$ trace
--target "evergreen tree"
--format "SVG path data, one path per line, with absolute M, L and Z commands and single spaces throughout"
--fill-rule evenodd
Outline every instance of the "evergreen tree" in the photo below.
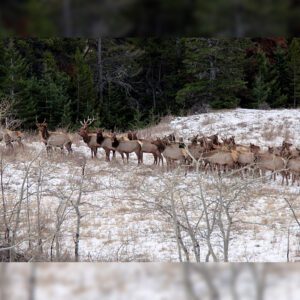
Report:
M 4 51 L 2 63 L 0 67 L 1 76 L 0 81 L 0 86 L 3 94 L 8 95 L 14 100 L 16 100 L 16 97 L 22 88 L 24 88 L 24 85 L 27 74 L 27 65 L 25 60 L 20 54 L 16 48 L 14 39 L 10 38 L 4 43 L 4 47 L 8 47 Z
M 72 126 L 72 113 L 71 102 L 70 100 L 64 105 L 63 110 L 62 119 L 61 124 L 63 128 L 70 128 L 68 127 Z
M 293 106 L 293 107 L 297 107 L 300 103 L 300 38 L 293 38 L 289 48 L 289 64 L 291 71 L 291 95 Z
M 199 105 L 199 101 L 204 104 L 208 103 L 214 108 L 232 108 L 237 106 L 239 102 L 237 95 L 240 90 L 245 88 L 245 84 L 243 70 L 243 66 L 245 59 L 245 50 L 249 43 L 249 40 L 231 39 L 219 39 L 189 38 L 185 40 L 185 57 L 184 61 L 189 78 L 183 89 L 179 90 L 175 99 L 186 109 L 194 105 Z
M 270 67 L 269 75 L 270 85 L 270 96 L 268 101 L 271 107 L 276 108 L 281 107 L 285 107 L 288 105 L 289 87 L 290 78 L 289 77 L 289 71 L 287 59 L 287 51 L 278 46 L 274 54 L 274 60 Z
M 84 57 L 82 52 L 77 47 L 74 59 L 75 61 L 75 71 L 76 73 L 74 79 L 74 84 L 76 92 L 76 120 L 77 122 L 81 119 L 89 115 L 93 115 L 95 110 L 96 102 L 96 94 L 93 79 L 93 75 L 89 65 L 85 62 Z
M 268 81 L 268 76 L 270 65 L 269 67 L 269 62 L 265 54 L 262 50 L 259 50 L 256 56 L 256 60 L 258 68 L 254 81 L 253 90 L 252 88 L 253 101 L 252 105 L 256 108 L 258 108 L 266 105 L 267 104 L 271 94 L 271 85 L 269 79 Z
M 39 104 L 40 112 L 40 117 L 47 118 L 47 121 L 50 127 L 61 126 L 63 122 L 62 116 L 63 114 L 65 104 L 68 103 L 69 99 L 67 91 L 69 86 L 69 79 L 66 74 L 59 71 L 56 64 L 55 60 L 53 56 L 50 52 L 46 52 L 44 56 L 44 71 L 42 79 L 40 81 L 41 84 L 40 97 L 41 100 Z
M 32 77 L 27 79 L 26 78 L 26 83 L 24 87 L 24 88 L 20 94 L 19 100 L 17 106 L 16 104 L 16 109 L 18 113 L 18 117 L 22 120 L 22 123 L 25 128 L 32 128 L 35 123 L 36 117 L 38 117 L 38 104 L 37 100 L 40 96 L 40 92 L 42 88 L 39 81 L 38 81 L 36 77 Z

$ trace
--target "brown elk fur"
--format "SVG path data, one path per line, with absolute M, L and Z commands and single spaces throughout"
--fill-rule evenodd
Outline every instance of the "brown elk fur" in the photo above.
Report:
M 141 152 L 142 150 L 141 157 L 141 161 L 143 164 L 143 153 L 149 153 L 153 155 L 154 159 L 154 160 L 153 164 L 158 165 L 161 163 L 163 166 L 163 157 L 161 153 L 163 151 L 161 151 L 159 146 L 155 144 L 155 142 L 149 140 L 143 139 L 138 139 L 137 134 L 136 132 L 128 132 L 128 139 L 131 140 L 136 140 L 140 142 L 141 146 Z
M 129 154 L 133 152 L 135 152 L 137 156 L 138 160 L 138 164 L 142 163 L 141 158 L 141 144 L 137 141 L 131 140 L 133 141 L 124 141 L 117 138 L 116 134 L 114 134 L 111 139 L 112 143 L 111 146 L 112 144 L 113 149 L 119 152 L 122 158 L 123 162 L 125 162 L 124 159 L 124 155 L 125 153 L 127 160 L 127 164 L 129 160 Z
M 255 159 L 256 165 L 261 171 L 264 176 L 266 171 L 271 171 L 273 177 L 275 181 L 276 177 L 276 173 L 280 172 L 282 176 L 282 184 L 284 183 L 284 179 L 286 179 L 287 184 L 287 173 L 286 169 L 287 161 L 283 158 L 274 154 L 268 152 L 266 153 L 261 153 L 255 154 Z
M 64 147 L 66 148 L 69 154 L 73 152 L 72 147 L 72 143 L 70 139 L 65 133 L 55 132 L 49 132 L 47 127 L 48 127 L 47 123 L 43 122 L 44 123 L 36 123 L 42 142 L 45 144 L 48 153 L 52 148 L 53 147 L 59 147 L 62 152 Z
M 0 141 L 4 140 L 6 147 L 10 148 L 12 151 L 13 147 L 13 142 L 17 142 L 18 145 L 22 148 L 24 148 L 24 146 L 22 142 L 23 135 L 21 131 L 15 131 L 7 129 L 4 129 L 3 132 L 0 133 Z
M 187 158 L 187 154 L 184 148 L 181 147 L 181 143 L 163 141 L 165 148 L 163 152 L 162 153 L 167 163 L 167 169 L 168 171 L 173 169 L 175 166 L 175 161 L 179 161 L 180 163 L 184 163 L 186 158 Z
M 299 157 L 297 158 L 293 158 L 288 161 L 287 165 L 288 173 L 289 171 L 292 175 L 292 184 L 294 184 L 296 180 L 299 187 L 300 171 L 300 159 Z

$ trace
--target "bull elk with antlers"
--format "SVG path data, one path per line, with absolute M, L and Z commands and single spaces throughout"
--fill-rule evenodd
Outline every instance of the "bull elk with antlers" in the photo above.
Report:
M 92 119 L 88 117 L 86 121 L 84 118 L 83 122 L 79 122 L 82 126 L 79 131 L 79 135 L 83 138 L 83 140 L 91 150 L 91 154 L 92 158 L 96 158 L 97 154 L 97 151 L 100 147 L 104 149 L 106 154 L 106 160 L 110 162 L 110 154 L 111 150 L 113 152 L 113 156 L 115 156 L 115 151 L 113 148 L 112 144 L 111 137 L 104 134 L 102 130 L 98 130 L 95 132 L 89 132 L 89 127 L 95 120 L 93 117 Z
M 91 151 L 91 156 L 92 158 L 96 158 L 97 156 L 97 151 L 99 147 L 101 147 L 100 143 L 97 142 L 97 133 L 90 133 L 88 127 L 93 123 L 95 119 L 90 119 L 89 116 L 87 120 L 80 121 L 80 123 L 82 126 L 79 131 L 78 134 L 82 137 L 84 142 L 87 144 Z
M 55 148 L 57 147 L 61 149 L 62 152 L 65 147 L 69 154 L 73 152 L 72 147 L 72 142 L 68 135 L 62 132 L 49 132 L 48 129 L 48 124 L 46 123 L 46 119 L 41 123 L 36 122 L 36 125 L 38 129 L 42 142 L 45 144 L 46 148 L 48 154 L 53 147 Z

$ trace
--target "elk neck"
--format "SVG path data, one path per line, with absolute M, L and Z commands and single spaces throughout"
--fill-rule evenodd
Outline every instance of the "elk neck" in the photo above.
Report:
M 49 133 L 47 128 L 45 127 L 44 127 L 41 132 L 40 132 L 42 137 L 44 140 L 48 140 L 50 136 L 50 133 Z

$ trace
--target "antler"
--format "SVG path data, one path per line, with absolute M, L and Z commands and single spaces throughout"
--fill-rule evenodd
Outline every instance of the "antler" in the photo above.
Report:
M 6 117 L 5 120 L 5 128 L 7 129 L 14 130 L 22 124 L 22 121 L 18 119 L 15 119 Z
M 90 118 L 89 115 L 86 121 L 84 118 L 83 123 L 81 120 L 80 123 L 82 126 L 88 126 L 92 124 L 95 120 L 94 116 L 93 118 Z

